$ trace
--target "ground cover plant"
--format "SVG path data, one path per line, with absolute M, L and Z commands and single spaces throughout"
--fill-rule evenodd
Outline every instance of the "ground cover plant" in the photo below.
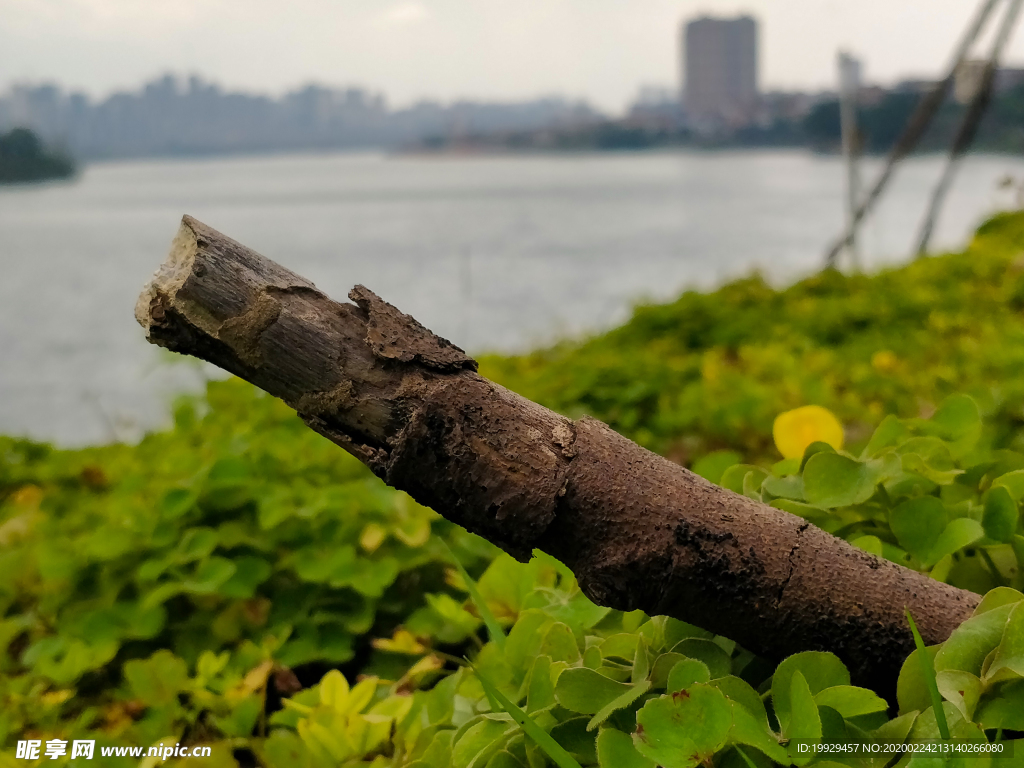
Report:
M 778 291 L 754 275 L 709 293 L 688 292 L 669 304 L 639 307 L 624 326 L 582 342 L 570 342 L 522 356 L 481 358 L 481 372 L 527 397 L 573 417 L 585 413 L 599 418 L 641 444 L 688 465 L 713 449 L 732 449 L 747 460 L 778 459 L 770 434 L 777 414 L 809 403 L 824 406 L 837 415 L 854 443 L 863 443 L 886 414 L 902 417 L 926 415 L 951 393 L 971 394 L 1000 431 L 1004 447 L 1009 447 L 1021 430 L 1024 394 L 1024 215 L 1009 212 L 984 223 L 964 252 L 925 259 L 870 275 L 825 271 Z
M 709 301 L 692 294 L 667 307 L 642 309 L 625 328 L 581 345 L 488 364 L 528 394 L 571 413 L 585 407 L 723 485 L 803 517 L 862 548 L 988 597 L 948 642 L 906 660 L 892 710 L 875 693 L 851 686 L 846 668 L 831 654 L 801 653 L 776 665 L 681 621 L 598 608 L 580 593 L 570 572 L 543 554 L 523 565 L 378 482 L 362 465 L 304 427 L 286 407 L 237 380 L 212 382 L 204 398 L 180 401 L 173 429 L 148 435 L 141 443 L 67 451 L 0 437 L 0 764 L 25 765 L 14 756 L 17 740 L 96 739 L 95 764 L 124 765 L 129 757 L 101 755 L 100 747 L 204 743 L 214 748 L 209 764 L 283 766 L 614 766 L 885 765 L 893 760 L 801 756 L 787 740 L 874 736 L 894 740 L 936 737 L 943 720 L 954 736 L 986 742 L 1015 739 L 1024 728 L 1024 615 L 1020 503 L 1024 488 L 1017 336 L 1024 326 L 1013 299 L 1024 220 L 1014 214 L 987 223 L 968 251 L 870 277 L 819 276 L 779 294 L 752 280 L 726 287 Z M 692 343 L 683 333 L 698 304 L 711 314 Z M 770 329 L 759 301 L 778 308 L 785 321 Z M 929 669 L 944 703 L 938 718 L 928 690 Z M 533 725 L 565 751 L 556 764 Z M 828 321 L 843 333 L 813 336 Z M 964 765 L 985 765 L 988 759 L 973 754 Z

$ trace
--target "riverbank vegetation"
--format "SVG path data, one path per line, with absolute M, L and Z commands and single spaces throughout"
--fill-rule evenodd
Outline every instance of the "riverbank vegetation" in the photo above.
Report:
M 415 147 L 422 150 L 499 151 L 592 151 L 639 150 L 671 147 L 716 148 L 755 147 L 807 147 L 819 152 L 840 152 L 841 138 L 838 98 L 818 100 L 805 114 L 793 117 L 777 116 L 772 119 L 709 135 L 686 128 L 676 105 L 662 104 L 653 115 L 641 113 L 624 118 L 591 120 L 568 126 L 551 126 L 540 129 L 481 132 L 451 136 L 440 135 L 417 143 Z M 884 154 L 890 151 L 903 131 L 923 94 L 923 83 L 902 88 L 872 91 L 858 107 L 857 115 L 860 151 L 867 154 Z M 1024 84 L 997 92 L 981 122 L 973 146 L 977 151 L 1016 153 L 1024 152 L 1024 131 L 1021 127 L 1021 115 L 1024 110 Z M 932 124 L 922 137 L 918 152 L 946 152 L 951 144 L 966 110 L 965 106 L 950 98 L 939 110 Z
M 68 178 L 74 174 L 75 167 L 72 161 L 63 155 L 46 149 L 35 133 L 25 129 L 14 129 L 0 136 L 0 183 L 18 183 Z
M 1024 478 L 1024 214 L 1005 214 L 986 223 L 966 250 L 868 276 L 827 272 L 776 291 L 756 276 L 664 305 L 640 307 L 626 325 L 601 336 L 521 356 L 483 360 L 483 373 L 572 417 L 588 413 L 726 487 L 789 511 L 877 555 L 987 596 L 975 615 L 941 647 L 906 659 L 893 703 L 854 685 L 839 660 L 826 653 L 803 653 L 777 664 L 683 622 L 596 607 L 580 593 L 570 572 L 543 554 L 523 565 L 382 484 L 355 460 L 303 426 L 285 406 L 237 380 L 211 382 L 204 397 L 178 401 L 172 427 L 129 444 L 64 451 L 23 440 L 0 438 L 0 765 L 22 740 L 96 740 L 96 765 L 122 765 L 125 757 L 103 757 L 101 747 L 210 743 L 219 765 L 507 768 L 559 765 L 650 766 L 810 764 L 787 739 L 934 738 L 944 731 L 976 742 L 1016 738 L 1024 728 L 1024 578 L 1024 541 L 1019 514 Z M 515 703 L 564 753 L 524 730 Z M 872 756 L 840 764 L 881 766 L 889 762 Z M 942 705 L 933 705 L 928 679 L 932 674 Z M 826 410 L 790 413 L 811 403 Z

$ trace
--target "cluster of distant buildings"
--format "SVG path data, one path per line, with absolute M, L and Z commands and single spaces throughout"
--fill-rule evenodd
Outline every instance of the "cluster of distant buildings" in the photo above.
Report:
M 629 119 L 635 123 L 689 130 L 699 136 L 725 135 L 750 126 L 765 126 L 780 121 L 796 122 L 807 116 L 816 105 L 838 99 L 837 91 L 831 89 L 814 92 L 762 91 L 759 86 L 759 23 L 752 15 L 742 15 L 732 18 L 703 16 L 683 22 L 679 39 L 681 88 L 644 87 L 629 112 Z M 848 54 L 842 54 L 849 74 L 856 82 L 859 104 L 869 107 L 879 103 L 890 91 L 922 93 L 934 84 L 927 80 L 905 80 L 888 89 L 864 84 L 862 76 L 862 63 Z M 957 103 L 968 103 L 979 85 L 986 62 L 971 60 L 963 63 L 956 73 L 954 95 Z M 997 74 L 993 89 L 999 94 L 1024 84 L 1024 69 L 1003 68 Z
M 773 145 L 816 144 L 801 121 L 837 100 L 837 91 L 793 92 L 762 90 L 759 81 L 759 22 L 751 15 L 728 18 L 704 16 L 686 21 L 679 32 L 680 86 L 643 89 L 624 118 L 611 118 L 581 101 L 551 98 L 515 103 L 458 102 L 447 104 L 425 101 L 399 110 L 389 106 L 382 95 L 359 88 L 331 88 L 309 85 L 278 98 L 228 91 L 198 78 L 161 77 L 132 92 L 119 92 L 98 101 L 51 85 L 20 85 L 0 94 L 0 133 L 15 127 L 29 127 L 46 141 L 80 158 L 129 157 L 358 148 L 585 148 L 640 147 L 710 140 Z M 843 69 L 856 81 L 857 104 L 869 110 L 894 94 L 919 94 L 933 83 L 909 80 L 887 89 L 862 83 L 860 62 L 845 54 Z M 964 104 L 977 89 L 985 63 L 968 60 L 956 74 L 955 98 Z M 995 81 L 996 95 L 1024 84 L 1024 69 L 1001 69 Z M 887 119 L 904 120 L 902 113 Z
M 48 143 L 85 159 L 369 148 L 391 148 L 423 144 L 436 137 L 509 131 L 526 131 L 598 121 L 604 117 L 583 102 L 553 97 L 515 103 L 459 102 L 444 104 L 427 100 L 398 110 L 389 106 L 383 95 L 358 88 L 332 88 L 310 85 L 289 92 L 278 98 L 225 90 L 198 77 L 178 78 L 168 75 L 147 83 L 139 91 L 115 93 L 101 100 L 92 100 L 82 93 L 69 93 L 54 85 L 19 85 L 0 95 L 0 133 L 15 127 L 29 127 Z

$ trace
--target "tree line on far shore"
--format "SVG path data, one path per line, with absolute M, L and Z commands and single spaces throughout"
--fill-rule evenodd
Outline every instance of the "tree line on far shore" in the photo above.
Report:
M 0 135 L 0 183 L 19 183 L 71 177 L 75 171 L 75 165 L 70 158 L 59 152 L 47 149 L 33 131 L 23 128 L 17 128 Z

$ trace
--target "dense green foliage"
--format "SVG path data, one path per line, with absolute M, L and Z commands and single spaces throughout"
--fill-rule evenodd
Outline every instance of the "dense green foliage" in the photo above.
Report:
M 14 129 L 0 136 L 0 183 L 26 182 L 68 177 L 74 174 L 74 164 L 65 157 L 46 151 L 37 136 L 27 129 Z
M 1009 585 L 1024 589 L 1024 542 L 1017 505 L 1024 494 L 1024 454 L 987 445 L 992 432 L 984 430 L 977 404 L 964 394 L 947 398 L 931 419 L 899 419 L 887 416 L 857 458 L 821 442 L 811 443 L 803 457 L 783 460 L 766 469 L 742 463 L 723 468 L 735 456 L 730 452 L 711 453 L 696 463 L 693 470 L 722 486 L 797 515 L 867 551 L 978 593 Z
M 911 655 L 899 680 L 899 712 L 889 711 L 873 692 L 851 687 L 847 670 L 830 654 L 800 654 L 775 667 L 731 642 L 675 620 L 599 608 L 585 598 L 564 566 L 542 555 L 522 565 L 377 481 L 360 464 L 308 429 L 283 405 L 236 380 L 211 383 L 204 398 L 179 403 L 173 429 L 149 435 L 140 443 L 67 451 L 0 437 L 0 766 L 8 763 L 17 739 L 97 739 L 96 765 L 125 765 L 125 758 L 100 755 L 106 745 L 212 744 L 212 764 L 278 767 L 529 768 L 555 764 L 525 731 L 516 704 L 579 765 L 654 766 L 809 764 L 784 745 L 787 739 L 872 735 L 895 741 L 938 734 L 922 660 Z M 656 448 L 697 460 L 693 469 L 729 487 L 793 512 L 872 552 L 981 593 L 993 589 L 975 616 L 940 648 L 929 649 L 946 718 L 957 737 L 994 740 L 1024 730 L 1024 608 L 1019 560 L 1024 554 L 1019 502 L 1024 493 L 1022 334 L 1024 217 L 1007 215 L 986 225 L 968 251 L 868 277 L 819 276 L 778 292 L 754 278 L 662 307 L 642 307 L 629 324 L 600 338 L 486 366 L 525 393 L 573 414 L 588 410 Z M 799 459 L 780 460 L 771 446 L 772 419 L 783 410 L 810 402 L 829 406 L 843 419 L 851 439 L 845 452 L 813 443 Z
M 889 91 L 871 103 L 861 104 L 857 112 L 858 127 L 864 151 L 878 153 L 889 152 L 903 132 L 920 99 L 920 94 L 913 89 Z M 1024 86 L 1018 85 L 995 95 L 979 125 L 973 146 L 979 150 L 1019 152 L 1024 148 L 1024 131 L 1021 120 L 1024 109 Z M 838 150 L 841 140 L 839 105 L 838 99 L 819 102 L 800 122 L 797 133 L 804 142 L 823 149 Z M 967 110 L 966 106 L 949 99 L 939 110 L 931 126 L 922 138 L 920 149 L 926 151 L 947 151 Z
M 747 458 L 769 461 L 778 457 L 771 443 L 771 423 L 780 412 L 812 402 L 828 408 L 846 425 L 849 441 L 863 443 L 886 413 L 906 417 L 929 414 L 948 394 L 969 393 L 992 419 L 995 447 L 1021 447 L 1024 406 L 1024 257 L 1024 216 L 1008 213 L 985 224 L 965 252 L 921 260 L 871 276 L 826 271 L 778 291 L 756 276 L 735 282 L 711 293 L 687 292 L 673 303 L 638 307 L 631 321 L 607 334 L 513 358 L 485 358 L 481 371 L 519 393 L 569 415 L 591 414 L 646 446 L 687 464 L 714 449 L 735 449 Z
M 425 592 L 443 591 L 447 553 L 434 533 L 445 536 L 469 564 L 493 557 L 494 549 L 384 486 L 359 463 L 304 427 L 289 409 L 238 381 L 211 383 L 203 406 L 209 411 L 202 419 L 188 400 L 177 409 L 175 430 L 148 436 L 140 444 L 64 452 L 21 441 L 0 440 L 0 647 L 6 651 L 0 670 L 0 741 L 59 716 L 63 726 L 108 724 L 114 731 L 133 722 L 118 691 L 132 662 L 158 650 L 184 669 L 195 665 L 203 654 L 233 648 L 247 661 L 269 659 L 284 668 L 368 661 L 371 637 L 386 635 L 424 603 Z M 141 739 L 163 735 L 178 710 L 151 711 L 129 733 Z M 65 702 L 61 692 L 74 684 L 82 695 Z
M 677 106 L 665 104 L 648 109 L 640 106 L 627 118 L 601 120 L 545 129 L 437 136 L 421 141 L 417 147 L 428 150 L 613 151 L 681 147 L 714 149 L 744 147 L 808 147 L 817 151 L 839 152 L 841 147 L 840 105 L 837 98 L 818 100 L 806 113 L 794 118 L 781 112 L 766 123 L 758 122 L 708 135 L 685 127 Z M 860 149 L 865 153 L 884 154 L 890 152 L 904 131 L 925 91 L 911 85 L 880 92 L 869 88 L 857 108 L 857 124 Z M 978 127 L 971 147 L 982 152 L 1024 152 L 1024 85 L 1019 84 L 995 93 Z M 969 108 L 952 98 L 945 99 L 916 148 L 919 152 L 947 152 Z

